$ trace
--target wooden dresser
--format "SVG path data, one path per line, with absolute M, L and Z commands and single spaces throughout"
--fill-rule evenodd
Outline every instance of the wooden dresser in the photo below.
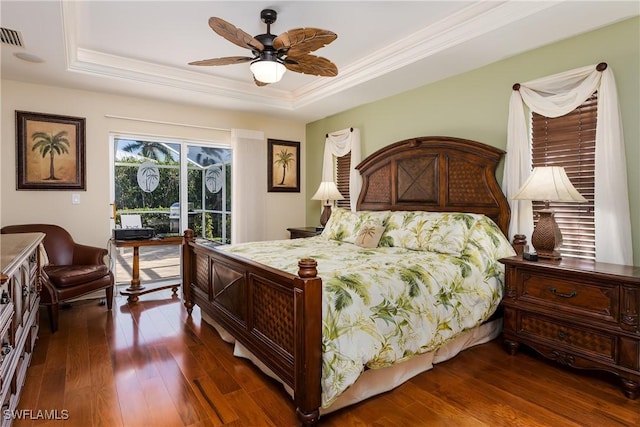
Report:
M 1 341 L 0 366 L 0 394 L 2 405 L 2 415 L 0 419 L 0 425 L 7 426 L 11 424 L 13 418 L 9 415 L 16 409 L 37 336 L 39 327 L 40 273 L 39 246 L 45 235 L 41 233 L 23 233 L 19 234 L 0 234 L 0 337 Z
M 502 303 L 504 310 L 504 338 L 506 350 L 515 355 L 520 343 L 527 345 L 546 357 L 571 367 L 603 370 L 616 374 L 621 380 L 624 393 L 628 398 L 636 399 L 640 394 L 640 267 L 636 267 L 577 260 L 568 258 L 557 261 L 529 262 L 517 256 L 500 260 L 505 264 L 505 295 Z

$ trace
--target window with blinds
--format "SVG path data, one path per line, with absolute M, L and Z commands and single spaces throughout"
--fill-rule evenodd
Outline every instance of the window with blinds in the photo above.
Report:
M 555 118 L 544 117 L 536 113 L 532 113 L 532 166 L 563 166 L 574 187 L 589 201 L 587 203 L 565 202 L 550 202 L 550 208 L 555 211 L 555 218 L 563 236 L 563 244 L 560 249 L 562 256 L 591 259 L 595 259 L 594 185 L 595 181 L 595 145 L 597 110 L 597 91 L 580 106 L 566 115 Z M 537 224 L 537 212 L 544 208 L 544 202 L 533 202 L 534 220 Z
M 343 200 L 337 200 L 336 205 L 343 208 L 350 209 L 350 196 L 349 181 L 351 157 L 351 151 L 345 155 L 336 158 L 336 186 L 344 198 Z

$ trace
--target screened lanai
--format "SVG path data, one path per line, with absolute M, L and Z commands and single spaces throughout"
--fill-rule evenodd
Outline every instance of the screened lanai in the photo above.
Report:
M 115 137 L 114 142 L 113 181 L 114 204 L 113 209 L 116 228 L 125 226 L 133 219 L 133 224 L 152 229 L 156 237 L 181 235 L 186 228 L 192 229 L 197 237 L 220 243 L 231 243 L 231 150 L 228 146 L 193 142 L 159 140 L 151 138 L 135 138 Z M 180 276 L 180 249 L 177 245 L 140 248 L 140 278 L 143 282 L 169 280 Z M 133 259 L 131 248 L 111 248 L 112 262 L 118 285 L 130 283 Z

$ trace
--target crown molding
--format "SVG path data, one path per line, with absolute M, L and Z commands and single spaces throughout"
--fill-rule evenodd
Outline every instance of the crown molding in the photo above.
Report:
M 281 90 L 274 87 L 261 87 L 258 93 L 255 89 L 255 85 L 196 72 L 101 52 L 80 47 L 78 41 L 77 12 L 75 2 L 61 2 L 64 40 L 66 56 L 66 66 L 68 71 L 79 72 L 91 75 L 152 84 L 234 99 L 240 101 L 253 103 L 257 102 L 263 105 L 283 110 L 293 110 L 293 101 L 290 92 Z
M 351 63 L 341 66 L 339 75 L 330 79 L 318 79 L 293 91 L 287 91 L 271 87 L 256 88 L 254 84 L 208 75 L 201 73 L 100 52 L 79 47 L 77 10 L 75 2 L 62 1 L 61 5 L 67 69 L 73 72 L 162 86 L 249 102 L 257 102 L 265 106 L 284 111 L 290 111 L 307 106 L 365 82 L 369 81 L 463 43 L 556 5 L 562 2 L 521 2 L 517 1 L 495 2 L 477 2 L 446 18 L 378 50 L 374 53 Z
M 297 109 L 306 106 L 355 86 L 374 79 L 455 46 L 463 43 L 556 5 L 561 2 L 492 2 L 476 3 L 434 24 L 380 49 L 373 54 L 340 68 L 340 75 L 328 81 L 319 79 L 294 91 L 293 97 Z

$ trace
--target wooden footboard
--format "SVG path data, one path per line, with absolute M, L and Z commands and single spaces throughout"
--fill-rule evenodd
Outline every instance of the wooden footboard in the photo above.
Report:
M 313 260 L 300 260 L 298 275 L 289 274 L 221 251 L 212 246 L 195 243 L 191 230 L 186 230 L 183 251 L 183 301 L 190 314 L 195 304 L 228 331 L 294 391 L 294 400 L 299 418 L 304 426 L 317 423 L 321 403 L 322 329 L 322 285 Z M 418 210 L 436 212 L 464 212 L 484 214 L 493 219 L 506 235 L 510 216 L 509 205 L 495 177 L 496 167 L 504 154 L 502 150 L 474 141 L 452 137 L 430 136 L 404 140 L 384 147 L 371 155 L 357 166 L 363 178 L 363 186 L 358 201 L 358 210 Z
M 185 230 L 183 252 L 183 300 L 190 315 L 195 305 L 221 325 L 270 369 L 286 384 L 293 389 L 297 415 L 303 425 L 313 425 L 318 421 L 321 396 L 322 283 L 316 272 L 316 262 L 311 259 L 300 260 L 298 275 L 289 274 L 219 250 L 212 246 L 196 243 L 191 230 Z

